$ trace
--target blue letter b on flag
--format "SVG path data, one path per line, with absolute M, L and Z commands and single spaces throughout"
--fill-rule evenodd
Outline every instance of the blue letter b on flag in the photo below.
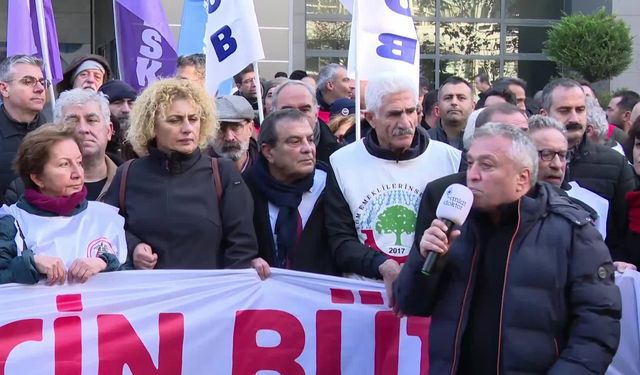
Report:
M 210 40 L 214 49 L 219 62 L 223 61 L 237 50 L 237 43 L 236 39 L 231 36 L 232 32 L 231 28 L 228 26 L 224 26 L 212 35 L 211 34 Z
M 384 58 L 388 58 L 403 61 L 412 64 L 414 63 L 415 54 L 417 46 L 417 40 L 389 33 L 384 33 L 379 35 L 379 41 L 383 44 L 377 47 L 376 52 L 378 55 Z

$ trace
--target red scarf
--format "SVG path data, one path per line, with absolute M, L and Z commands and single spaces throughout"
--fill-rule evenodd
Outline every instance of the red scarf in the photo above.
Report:
M 37 208 L 44 211 L 56 214 L 60 216 L 69 216 L 74 210 L 80 204 L 86 199 L 87 194 L 87 190 L 86 186 L 83 186 L 82 190 L 69 196 L 56 197 L 45 195 L 38 191 L 32 188 L 28 188 L 25 190 L 24 197 L 28 203 Z
M 634 232 L 640 233 L 640 191 L 628 192 L 625 197 L 628 205 L 629 229 Z

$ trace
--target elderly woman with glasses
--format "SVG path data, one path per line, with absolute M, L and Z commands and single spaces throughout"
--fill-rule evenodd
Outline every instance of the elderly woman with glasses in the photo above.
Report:
M 218 127 L 213 101 L 202 88 L 187 80 L 168 79 L 155 82 L 141 93 L 131 114 L 131 125 L 127 137 L 135 152 L 142 157 L 121 165 L 103 201 L 118 207 L 125 218 L 129 253 L 129 264 L 138 269 L 209 269 L 249 267 L 258 253 L 253 221 L 253 202 L 249 191 L 232 161 L 227 159 L 213 159 L 200 152 L 216 134 Z
M 14 283 L 33 284 L 46 277 L 49 284 L 62 283 L 66 280 L 84 282 L 97 273 L 116 270 L 126 258 L 126 245 L 123 219 L 113 207 L 99 202 L 88 202 L 80 150 L 73 129 L 54 125 L 44 125 L 26 136 L 18 151 L 14 167 L 26 185 L 26 190 L 16 204 L 0 207 L 0 283 Z

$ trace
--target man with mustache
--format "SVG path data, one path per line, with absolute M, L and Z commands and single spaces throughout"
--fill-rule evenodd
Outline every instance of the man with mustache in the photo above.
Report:
M 222 157 L 230 159 L 234 162 L 238 170 L 242 173 L 255 163 L 258 153 L 258 143 L 252 138 L 252 134 L 254 127 L 254 114 L 252 106 L 244 97 L 235 95 L 230 95 L 217 98 L 216 103 L 220 128 L 213 143 L 207 150 L 210 156 L 215 157 Z
M 63 75 L 63 80 L 58 85 L 58 93 L 72 89 L 78 88 L 96 91 L 106 82 L 110 80 L 112 73 L 111 69 L 106 59 L 100 55 L 88 54 L 79 57 L 72 61 L 66 69 Z
M 369 80 L 365 93 L 367 108 L 365 116 L 372 128 L 365 138 L 356 141 L 335 152 L 329 159 L 334 173 L 329 176 L 326 193 L 326 225 L 333 254 L 340 269 L 349 275 L 383 280 L 387 291 L 389 305 L 394 306 L 391 290 L 391 286 L 408 254 L 414 237 L 417 212 L 421 194 L 426 184 L 435 179 L 458 171 L 462 152 L 444 143 L 431 140 L 417 121 L 417 84 L 411 78 L 399 73 L 383 73 Z M 468 87 L 465 96 L 471 94 Z
M 258 258 L 251 263 L 263 280 L 270 275 L 270 267 L 275 267 L 322 274 L 338 275 L 338 270 L 331 256 L 325 225 L 324 194 L 327 178 L 327 165 L 316 160 L 316 148 L 313 129 L 303 113 L 295 109 L 285 109 L 272 112 L 263 122 L 259 136 L 260 152 L 256 163 L 242 175 L 253 196 L 254 206 L 253 220 L 258 241 Z
M 608 147 L 592 142 L 586 135 L 587 122 L 586 103 L 586 96 L 583 88 L 579 83 L 571 79 L 561 78 L 550 82 L 543 88 L 541 114 L 554 118 L 565 126 L 570 156 L 565 181 L 570 182 L 575 181 L 582 187 L 591 191 L 606 199 L 609 203 L 607 219 L 607 236 L 605 240 L 614 261 L 630 261 L 630 257 L 624 243 L 628 229 L 627 206 L 625 199 L 626 193 L 635 189 L 635 182 L 633 172 L 625 157 Z
M 12 169 L 12 163 L 19 146 L 27 133 L 35 129 L 45 122 L 44 117 L 41 113 L 46 101 L 46 90 L 50 82 L 44 78 L 42 68 L 42 61 L 36 57 L 23 55 L 14 55 L 6 58 L 0 64 L 0 95 L 2 99 L 0 106 L 0 198 L 2 197 L 7 187 L 17 176 Z
M 459 77 L 454 76 L 447 79 L 440 87 L 438 95 L 438 104 L 440 116 L 440 124 L 428 130 L 429 138 L 446 143 L 460 150 L 463 149 L 462 139 L 464 130 L 467 124 L 467 120 L 474 109 L 473 94 L 473 90 L 469 82 Z

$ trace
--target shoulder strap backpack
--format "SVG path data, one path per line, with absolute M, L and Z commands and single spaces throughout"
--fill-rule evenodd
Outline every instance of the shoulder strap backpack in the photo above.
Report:
M 132 159 L 125 162 L 122 166 L 123 169 L 119 187 L 119 207 L 122 214 L 126 217 L 126 186 L 128 175 L 129 169 L 131 165 L 136 159 Z M 211 160 L 212 173 L 213 181 L 212 181 L 215 188 L 217 200 L 219 205 L 220 205 L 223 195 L 223 190 L 220 172 L 219 162 L 217 158 L 212 157 Z

